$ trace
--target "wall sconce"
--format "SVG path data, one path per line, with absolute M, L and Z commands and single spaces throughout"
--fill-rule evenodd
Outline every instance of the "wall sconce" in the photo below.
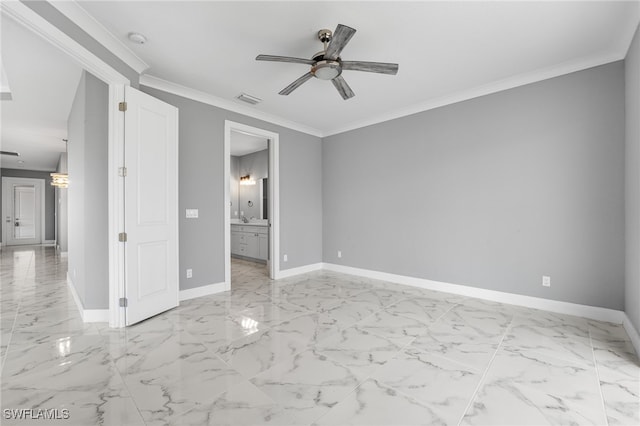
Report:
M 250 175 L 240 176 L 240 185 L 255 185 L 256 183 L 257 182 L 253 179 L 251 179 Z
M 55 172 L 50 174 L 51 178 L 52 178 L 51 185 L 55 187 L 62 188 L 68 188 L 69 180 L 68 173 L 59 173 Z M 65 151 L 68 159 L 68 139 L 61 139 L 65 144 Z
M 51 173 L 50 175 L 52 178 L 51 185 L 60 188 L 68 188 L 69 180 L 68 174 L 64 173 Z

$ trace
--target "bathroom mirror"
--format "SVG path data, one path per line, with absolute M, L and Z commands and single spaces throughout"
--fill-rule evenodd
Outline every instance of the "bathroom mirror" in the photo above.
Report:
M 241 219 L 240 212 L 244 212 L 244 216 L 248 219 L 268 219 L 268 178 L 255 179 L 255 184 L 245 185 L 239 185 L 239 204 L 237 209 L 239 212 L 239 217 Z
M 262 149 L 258 148 L 258 151 L 248 150 L 252 152 L 242 152 L 243 155 L 232 155 L 230 165 L 230 218 L 233 220 L 242 220 L 243 216 L 249 220 L 268 220 L 268 149 Z M 263 147 L 267 147 L 267 142 L 265 139 Z

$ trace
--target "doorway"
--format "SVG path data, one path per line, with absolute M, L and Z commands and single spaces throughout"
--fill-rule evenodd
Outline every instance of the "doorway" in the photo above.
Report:
M 225 286 L 227 290 L 231 289 L 232 257 L 236 269 L 251 270 L 259 277 L 275 279 L 279 275 L 279 193 L 278 178 L 279 134 L 243 124 L 225 120 L 224 168 L 225 208 Z
M 125 224 L 133 221 L 125 220 L 135 213 L 133 209 L 125 209 L 125 176 L 128 180 L 130 187 L 136 187 L 140 179 L 136 178 L 132 166 L 125 168 L 125 134 L 127 130 L 124 116 L 127 109 L 135 111 L 135 105 L 127 97 L 134 93 L 129 78 L 86 47 L 67 35 L 55 25 L 21 2 L 3 2 L 2 15 L 11 19 L 38 35 L 72 59 L 77 65 L 108 85 L 108 115 L 106 124 L 108 152 L 104 160 L 107 164 L 107 183 L 106 194 L 107 198 L 108 292 L 108 310 L 102 303 L 100 308 L 90 309 L 84 308 L 82 315 L 85 322 L 100 322 L 108 320 L 111 327 L 122 327 L 126 325 L 125 313 L 134 301 L 128 302 L 125 284 L 128 278 L 137 279 L 136 269 L 127 264 L 125 247 L 138 237 L 134 235 L 127 236 Z M 142 176 L 152 189 L 147 195 L 160 197 L 158 187 L 153 185 L 155 173 L 147 173 L 152 165 L 141 171 L 138 177 Z M 145 211 L 141 213 L 146 222 L 154 222 L 157 203 L 150 206 L 145 203 Z M 177 175 L 166 173 L 161 178 L 177 183 Z M 158 129 L 151 118 L 145 122 L 151 130 Z M 176 273 L 169 278 L 177 283 L 177 256 L 173 256 L 176 263 Z M 177 165 L 177 154 L 167 150 L 166 155 L 172 155 L 171 160 L 175 159 Z M 166 210 L 168 216 L 175 216 L 177 224 L 177 212 Z M 151 292 L 157 289 L 148 286 L 142 291 Z M 79 250 L 71 250 L 69 257 L 78 254 Z M 152 277 L 145 282 L 158 284 Z M 155 156 L 142 156 L 145 161 Z M 8 223 L 3 215 L 3 228 Z M 175 300 L 177 305 L 178 294 L 176 290 Z M 152 247 L 145 255 L 153 251 Z M 82 311 L 83 307 L 80 302 L 79 307 Z M 144 167 L 148 162 L 142 161 Z M 150 247 L 152 243 L 144 242 Z M 153 262 L 146 261 L 147 266 Z M 80 262 L 86 263 L 81 257 Z
M 24 245 L 39 244 L 43 243 L 44 223 L 44 179 L 2 177 L 2 191 L 4 199 L 2 201 L 3 231 L 3 238 L 7 246 L 16 245 Z

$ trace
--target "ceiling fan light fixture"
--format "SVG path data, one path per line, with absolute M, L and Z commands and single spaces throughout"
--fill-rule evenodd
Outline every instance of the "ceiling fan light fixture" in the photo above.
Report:
M 313 66 L 311 71 L 316 78 L 323 80 L 332 80 L 340 75 L 342 71 L 341 67 L 339 62 L 335 61 L 319 61 Z

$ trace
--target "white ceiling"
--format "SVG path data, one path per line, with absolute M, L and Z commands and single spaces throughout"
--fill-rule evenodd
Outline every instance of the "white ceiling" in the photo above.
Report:
M 327 135 L 457 101 L 624 58 L 640 15 L 639 1 L 471 2 L 272 2 L 86 1 L 52 3 L 135 68 L 144 72 L 148 85 L 161 79 L 208 94 L 256 117 L 267 117 L 317 135 Z M 0 100 L 1 150 L 21 152 L 21 158 L 1 156 L 0 167 L 54 171 L 67 134 L 67 119 L 81 73 L 80 67 L 44 40 L 2 15 L 1 26 L 2 92 L 8 82 L 13 100 Z M 339 23 L 352 26 L 358 31 L 341 55 L 346 60 L 397 62 L 401 66 L 397 76 L 346 71 L 344 75 L 357 97 L 344 102 L 329 82 L 312 79 L 288 97 L 276 93 L 308 70 L 308 66 L 254 61 L 257 53 L 309 57 L 322 48 L 315 35 L 320 28 L 334 28 Z M 143 47 L 129 43 L 125 36 L 133 30 L 145 34 L 149 40 Z M 234 99 L 241 91 L 264 100 L 253 108 Z
M 242 132 L 231 130 L 230 149 L 230 155 L 235 156 L 242 156 L 267 149 L 268 147 L 268 140 L 265 138 L 252 135 Z
M 2 150 L 19 152 L 21 157 L 0 156 L 0 167 L 5 168 L 19 168 L 33 170 L 55 171 L 61 151 L 65 152 L 65 143 L 61 140 L 67 138 L 67 121 L 73 100 L 81 75 L 81 68 L 73 62 L 64 54 L 44 40 L 2 14 L 1 22 L 1 52 L 2 64 L 11 92 L 12 100 L 0 101 L 2 127 L 0 145 Z
M 270 114 L 312 129 L 312 133 L 326 135 L 479 95 L 624 58 L 638 21 L 638 1 L 617 2 L 606 1 L 493 2 L 399 2 L 395 1 L 361 2 L 300 2 L 124 1 L 83 1 L 78 4 L 149 66 L 146 74 L 231 101 L 243 91 L 264 101 L 251 109 L 257 113 Z M 356 94 L 355 98 L 343 101 L 330 82 L 313 79 L 288 96 L 277 95 L 278 91 L 309 70 L 307 65 L 260 62 L 253 60 L 258 53 L 309 58 L 323 47 L 315 35 L 320 28 L 334 29 L 338 23 L 354 27 L 358 31 L 341 55 L 346 60 L 396 62 L 400 64 L 397 77 L 345 70 L 344 76 Z M 130 44 L 125 37 L 132 31 L 143 33 L 149 40 L 143 45 Z

